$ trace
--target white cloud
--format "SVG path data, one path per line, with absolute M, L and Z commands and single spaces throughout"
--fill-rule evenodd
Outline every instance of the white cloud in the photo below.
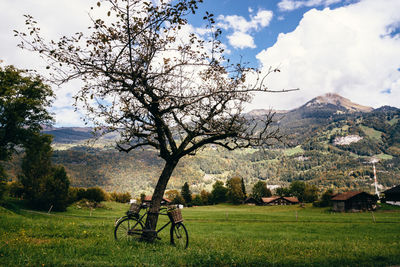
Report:
M 278 3 L 278 8 L 282 11 L 290 11 L 304 7 L 326 6 L 341 2 L 341 0 L 282 0 L 282 1 Z
M 46 73 L 46 62 L 36 54 L 23 50 L 16 47 L 19 42 L 18 38 L 13 36 L 13 30 L 25 30 L 23 14 L 30 14 L 37 20 L 43 34 L 47 39 L 57 39 L 64 35 L 71 35 L 76 32 L 81 31 L 85 29 L 85 25 L 89 25 L 90 21 L 87 13 L 95 2 L 75 0 L 63 1 L 43 0 L 39 1 L 21 0 L 20 1 L 6 0 L 0 2 L 0 59 L 4 61 L 3 65 L 13 65 L 19 68 L 36 70 L 40 73 Z M 57 98 L 53 105 L 51 111 L 56 113 L 56 125 L 83 125 L 83 123 L 79 118 L 81 114 L 73 112 L 73 100 L 71 96 L 75 94 L 79 88 L 77 83 L 73 83 L 59 88 L 53 87 Z
M 335 92 L 357 103 L 377 107 L 384 105 L 390 105 L 400 107 L 400 35 L 393 36 L 393 28 L 400 20 L 400 2 L 396 0 L 387 0 L 384 5 L 377 0 L 365 0 L 355 4 L 331 10 L 327 8 L 321 11 L 311 10 L 306 13 L 296 29 L 292 33 L 280 34 L 276 43 L 271 47 L 259 53 L 257 57 L 265 70 L 270 66 L 281 68 L 281 72 L 273 75 L 267 79 L 270 89 L 295 88 L 299 87 L 301 91 L 284 94 L 262 94 L 256 96 L 253 103 L 249 108 L 272 107 L 278 109 L 289 109 L 297 107 L 313 97 L 329 92 Z
M 247 48 L 254 48 L 257 46 L 254 44 L 254 40 L 252 36 L 248 34 L 238 31 L 239 32 L 234 32 L 233 34 L 228 36 L 229 43 L 233 46 L 240 49 Z
M 250 16 L 250 20 L 246 20 L 244 17 L 236 15 L 231 15 L 227 16 L 221 15 L 217 18 L 219 22 L 218 26 L 226 30 L 231 29 L 233 30 L 233 33 L 228 36 L 229 43 L 235 48 L 243 49 L 246 48 L 255 48 L 254 40 L 250 33 L 252 31 L 257 31 L 263 28 L 268 26 L 273 17 L 273 12 L 268 10 L 264 10 L 260 9 L 255 16 L 253 15 Z M 254 11 L 250 8 L 249 11 L 251 13 Z M 245 38 L 242 40 L 237 38 Z

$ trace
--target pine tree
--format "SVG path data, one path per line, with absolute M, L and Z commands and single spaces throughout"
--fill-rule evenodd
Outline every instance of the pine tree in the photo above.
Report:
M 186 205 L 190 205 L 192 201 L 192 197 L 191 192 L 189 188 L 189 186 L 187 182 L 185 182 L 182 188 L 181 193 L 182 196 L 184 200 Z
M 70 183 L 66 174 L 64 167 L 60 166 L 53 166 L 51 162 L 52 151 L 51 146 L 52 137 L 48 135 L 38 134 L 32 136 L 30 144 L 27 146 L 24 158 L 22 164 L 22 173 L 18 178 L 22 185 L 23 185 L 24 197 L 32 207 L 40 209 L 47 209 L 51 208 L 54 210 L 62 211 L 66 209 L 68 202 L 68 189 Z

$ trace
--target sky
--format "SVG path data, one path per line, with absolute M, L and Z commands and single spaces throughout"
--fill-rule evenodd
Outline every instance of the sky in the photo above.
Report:
M 267 85 L 272 90 L 299 88 L 299 91 L 276 94 L 268 93 L 256 94 L 252 103 L 247 106 L 247 111 L 254 109 L 266 109 L 289 110 L 300 106 L 314 97 L 328 93 L 337 93 L 356 103 L 377 108 L 384 105 L 400 107 L 400 0 L 229 0 L 204 0 L 196 14 L 189 17 L 189 22 L 195 31 L 200 32 L 204 25 L 202 18 L 206 11 L 213 14 L 217 24 L 223 31 L 222 40 L 226 48 L 226 56 L 233 61 L 241 61 L 265 71 L 272 67 L 282 70 L 268 77 Z M 34 69 L 40 73 L 45 72 L 46 63 L 35 54 L 17 48 L 18 38 L 14 37 L 13 30 L 24 30 L 24 13 L 34 16 L 47 39 L 54 39 L 86 29 L 90 24 L 88 13 L 96 1 L 86 0 L 0 0 L 0 59 L 3 65 L 13 65 L 19 68 Z M 53 86 L 57 97 L 51 110 L 55 115 L 57 126 L 82 126 L 81 113 L 73 111 L 73 96 L 80 88 L 80 82 L 76 81 L 59 87 Z

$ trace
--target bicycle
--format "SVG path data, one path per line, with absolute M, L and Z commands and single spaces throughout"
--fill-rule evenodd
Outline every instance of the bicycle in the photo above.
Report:
M 148 215 L 149 211 L 149 206 L 145 204 L 140 204 L 132 203 L 129 210 L 127 211 L 126 215 L 118 219 L 115 224 L 114 236 L 117 241 L 123 240 L 130 241 L 136 240 L 140 240 L 141 236 L 144 231 L 144 218 Z M 158 234 L 160 232 L 164 229 L 171 224 L 170 233 L 170 243 L 177 247 L 186 249 L 188 247 L 189 241 L 188 233 L 186 227 L 184 226 L 182 216 L 179 208 L 175 206 L 170 206 L 166 207 L 162 207 L 160 210 L 159 215 L 168 216 L 169 220 L 168 222 L 156 231 L 156 238 L 159 239 Z M 145 210 L 144 215 L 140 215 L 141 210 Z

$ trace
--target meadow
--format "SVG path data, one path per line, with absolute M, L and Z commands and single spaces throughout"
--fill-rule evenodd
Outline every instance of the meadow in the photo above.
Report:
M 49 214 L 21 209 L 16 202 L 7 209 L 0 206 L 0 266 L 258 266 L 383 266 L 400 265 L 400 209 L 391 209 L 385 206 L 380 211 L 359 213 L 332 213 L 325 208 L 290 206 L 273 206 L 269 207 L 221 205 L 189 208 L 183 209 L 184 222 L 189 232 L 189 248 L 183 251 L 169 245 L 169 230 L 164 230 L 160 235 L 162 239 L 152 244 L 134 242 L 129 244 L 116 242 L 113 237 L 114 221 L 128 209 L 128 205 L 109 202 L 105 202 L 105 208 L 92 210 L 70 206 L 66 212 Z

